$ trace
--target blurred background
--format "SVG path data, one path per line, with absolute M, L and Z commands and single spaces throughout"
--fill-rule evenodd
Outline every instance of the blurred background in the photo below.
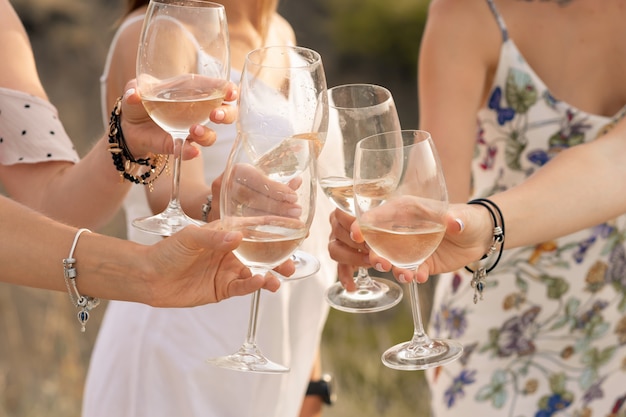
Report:
M 81 333 L 67 294 L 21 288 L 0 284 L 0 417 L 79 417 L 83 384 L 91 351 L 105 307 L 94 310 L 85 334 Z M 416 62 L 429 0 L 281 0 L 280 11 L 294 26 L 300 45 L 315 49 L 322 54 L 329 87 L 345 83 L 366 82 L 384 85 L 393 93 L 404 128 L 416 128 L 418 124 Z M 51 100 L 57 107 L 68 132 L 82 156 L 102 133 L 99 99 L 99 78 L 109 42 L 122 9 L 121 0 L 11 0 L 29 32 L 41 78 Z M 421 372 L 404 372 L 387 369 L 380 361 L 380 354 L 389 346 L 408 339 L 413 331 L 407 296 L 402 304 L 387 312 L 357 315 L 331 310 L 324 334 L 322 352 L 324 371 L 335 375 L 339 402 L 325 410 L 325 417 L 353 416 L 368 417 L 391 416 L 395 417 L 428 416 L 429 395 Z M 122 213 L 100 232 L 124 238 Z M 423 310 L 428 317 L 430 286 L 422 290 Z

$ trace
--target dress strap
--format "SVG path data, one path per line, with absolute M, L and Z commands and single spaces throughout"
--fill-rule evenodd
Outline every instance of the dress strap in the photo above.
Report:
M 502 36 L 503 42 L 507 41 L 509 39 L 507 27 L 506 26 L 504 20 L 498 11 L 495 5 L 493 0 L 486 0 L 500 28 Z

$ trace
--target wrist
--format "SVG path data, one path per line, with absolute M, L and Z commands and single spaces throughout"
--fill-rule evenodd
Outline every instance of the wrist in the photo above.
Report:
M 145 303 L 150 302 L 150 292 L 147 278 L 151 273 L 145 269 L 146 262 L 141 262 L 149 256 L 141 252 L 143 250 L 142 245 L 129 241 L 122 241 L 105 235 L 85 234 L 81 238 L 81 245 L 77 249 L 78 256 L 80 256 L 81 263 L 79 272 L 83 278 L 78 284 L 83 292 L 107 300 L 131 301 Z
M 133 159 L 144 159 L 150 157 L 153 153 L 149 149 L 147 144 L 140 143 L 136 138 L 141 137 L 141 129 L 144 129 L 143 125 L 138 125 L 134 122 L 129 120 L 121 113 L 118 120 L 119 128 L 123 137 L 125 138 L 127 149 Z M 130 139 L 129 142 L 126 138 Z M 125 136 L 124 133 L 128 133 Z
M 133 152 L 130 148 L 126 140 L 124 133 L 124 123 L 122 109 L 122 97 L 117 99 L 111 114 L 108 133 L 108 149 L 110 153 L 115 167 L 122 179 L 137 184 L 148 185 L 151 192 L 153 189 L 153 183 L 166 167 L 168 158 L 163 155 L 144 152 Z
M 488 210 L 479 205 L 466 204 L 464 227 L 467 241 L 471 248 L 472 254 L 478 259 L 489 250 L 493 240 L 493 221 Z
M 505 230 L 504 217 L 502 212 L 498 205 L 490 199 L 484 198 L 477 198 L 468 202 L 469 205 L 476 205 L 481 206 L 486 209 L 492 221 L 491 232 L 492 230 L 492 240 L 490 246 L 479 261 L 475 262 L 470 266 L 465 266 L 465 269 L 473 274 L 471 284 L 471 286 L 474 290 L 474 296 L 473 300 L 475 305 L 479 299 L 483 300 L 483 292 L 485 288 L 487 274 L 493 270 L 499 262 L 503 253 L 504 248 Z
M 328 405 L 334 404 L 336 400 L 336 393 L 335 393 L 333 380 L 331 375 L 325 374 L 318 380 L 310 380 L 307 388 L 306 395 L 308 397 L 316 396 L 320 398 L 322 402 Z
M 494 225 L 493 220 L 489 212 L 483 207 L 477 206 L 481 213 L 481 238 L 480 238 L 482 253 L 484 254 L 488 252 L 492 244 L 493 240 L 493 236 L 492 232 Z

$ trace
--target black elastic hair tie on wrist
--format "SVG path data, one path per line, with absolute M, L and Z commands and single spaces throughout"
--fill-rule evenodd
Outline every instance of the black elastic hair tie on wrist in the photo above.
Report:
M 465 269 L 473 274 L 471 285 L 474 290 L 474 303 L 477 303 L 478 299 L 483 299 L 483 291 L 485 287 L 485 281 L 488 273 L 492 271 L 497 265 L 501 259 L 504 247 L 505 227 L 503 214 L 499 207 L 491 200 L 484 198 L 480 198 L 469 201 L 467 204 L 471 204 L 480 205 L 486 208 L 490 214 L 492 218 L 494 226 L 493 231 L 493 241 L 487 253 L 478 262 L 478 267 L 474 270 L 465 265 Z M 494 261 L 490 264 L 489 260 L 497 250 L 497 255 Z M 482 260 L 487 260 L 483 265 L 479 265 Z

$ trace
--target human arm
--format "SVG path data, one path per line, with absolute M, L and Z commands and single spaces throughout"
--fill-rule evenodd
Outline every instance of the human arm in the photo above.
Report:
M 103 98 L 104 105 L 109 108 L 113 105 L 117 96 L 119 89 L 123 87 L 127 81 L 135 76 L 136 56 L 142 25 L 146 7 L 140 7 L 127 16 L 117 33 L 110 47 L 109 57 L 105 71 Z M 207 195 L 211 194 L 210 185 L 205 182 L 202 158 L 192 158 L 182 162 L 181 170 L 185 174 L 180 176 L 180 199 L 182 207 L 185 213 L 196 219 L 201 219 L 201 207 L 207 200 Z M 172 176 L 161 176 L 155 183 L 152 191 L 145 190 L 152 212 L 157 213 L 163 211 L 169 202 L 172 184 Z M 234 119 L 228 110 L 235 110 L 233 106 L 225 105 L 216 110 L 212 121 L 222 123 L 232 123 Z M 232 87 L 226 100 L 231 102 L 236 100 L 236 89 Z
M 192 306 L 216 302 L 229 297 L 248 294 L 260 288 L 275 291 L 280 284 L 276 277 L 269 275 L 265 277 L 251 275 L 250 271 L 237 260 L 231 252 L 241 241 L 241 234 L 220 229 L 216 222 L 199 228 L 192 226 L 154 245 L 147 246 L 95 233 L 82 233 L 74 253 L 77 273 L 77 285 L 81 294 L 100 298 L 139 302 L 159 307 L 173 307 Z M 76 229 L 50 219 L 16 203 L 5 197 L 0 196 L 0 262 L 4 265 L 1 279 L 8 283 L 58 291 L 66 291 L 63 275 L 62 259 L 67 259 Z
M 322 398 L 318 395 L 305 395 L 304 397 L 302 406 L 300 412 L 299 417 L 320 417 L 322 414 L 323 402 Z M 320 380 L 322 376 L 321 356 L 318 350 L 315 359 L 310 377 L 310 381 L 316 381 Z
M 57 219 L 74 224 L 94 228 L 102 227 L 117 210 L 130 186 L 128 182 L 120 183 L 119 172 L 115 170 L 108 148 L 108 137 L 104 134 L 80 163 L 75 164 L 67 160 L 32 163 L 18 163 L 10 165 L 0 165 L 0 178 L 6 190 L 14 199 Z M 47 97 L 38 76 L 34 58 L 26 32 L 17 15 L 8 2 L 3 0 L 0 4 L 0 41 L 3 46 L 1 53 L 6 54 L 5 65 L 0 66 L 0 87 L 19 91 L 47 101 Z M 148 118 L 137 94 L 129 94 L 124 102 L 122 113 L 122 129 L 133 154 L 138 157 L 143 156 L 149 152 L 170 153 L 174 147 L 169 137 Z M 204 128 L 199 130 L 193 130 L 192 138 L 204 146 L 212 144 L 215 138 L 209 129 Z M 198 150 L 187 146 L 185 157 L 189 158 L 197 155 Z M 126 90 L 120 87 L 118 95 Z M 64 131 L 56 134 L 66 136 Z
M 14 199 L 49 216 L 71 224 L 95 228 L 104 224 L 117 210 L 131 183 L 127 181 L 121 181 L 120 172 L 116 170 L 109 150 L 108 137 L 104 136 L 80 162 L 74 164 L 70 159 L 47 161 L 40 159 L 29 162 L 19 162 L 0 165 L 0 178 L 8 194 Z M 168 136 L 148 119 L 143 119 L 145 112 L 136 94 L 132 93 L 125 99 L 122 114 L 122 128 L 126 137 L 143 138 L 142 148 L 155 150 L 159 153 L 169 153 L 173 148 Z M 9 126 L 0 123 L 0 134 L 6 139 L 18 144 L 22 139 L 15 136 L 15 131 L 11 132 L 13 136 L 6 136 Z M 200 134 L 205 144 L 210 144 L 214 140 L 204 129 Z M 66 134 L 61 128 L 50 140 L 58 140 Z M 28 123 L 38 123 L 37 119 L 30 120 L 22 118 L 21 122 L 28 131 Z M 41 117 L 50 116 L 49 109 L 36 113 Z M 64 146 L 71 147 L 71 141 L 65 135 Z M 28 146 L 29 138 L 17 146 Z M 43 146 L 56 146 L 48 144 Z M 139 152 L 134 155 L 143 154 Z
M 497 62 L 502 39 L 486 2 L 469 2 L 462 0 L 435 0 L 430 3 L 428 17 L 422 39 L 418 64 L 419 121 L 421 129 L 430 132 L 441 160 L 451 202 L 466 202 L 470 194 L 471 162 L 476 141 L 477 114 L 486 97 Z
M 626 212 L 626 165 L 624 161 L 626 154 L 626 120 L 622 120 L 607 134 L 591 142 L 570 148 L 560 153 L 523 183 L 489 198 L 499 206 L 503 214 L 505 226 L 505 249 L 537 244 L 610 220 Z M 417 279 L 423 283 L 429 275 L 453 271 L 473 262 L 486 253 L 492 238 L 493 223 L 487 210 L 480 205 L 453 204 L 448 213 L 446 235 L 437 250 L 420 268 Z M 338 213 L 331 217 L 333 230 L 329 247 L 333 259 L 350 264 L 362 263 L 376 266 L 378 270 L 389 271 L 391 264 L 367 249 L 357 223 L 351 217 Z M 405 280 L 410 278 L 407 271 L 393 270 L 397 278 L 403 273 Z M 460 219 L 464 226 L 462 231 L 456 219 Z M 355 252 L 356 247 L 361 248 L 363 253 Z

